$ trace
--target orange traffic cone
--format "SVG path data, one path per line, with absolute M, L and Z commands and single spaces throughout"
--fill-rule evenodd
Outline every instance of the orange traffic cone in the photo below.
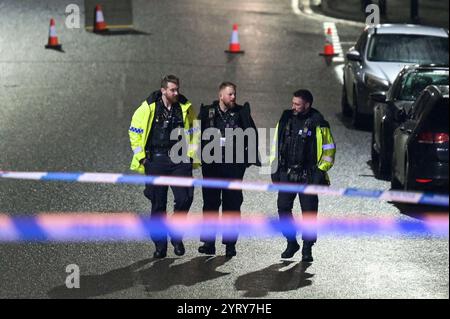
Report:
M 52 19 L 50 19 L 50 24 L 49 31 L 48 44 L 44 47 L 47 49 L 52 49 L 62 51 L 62 45 L 59 44 L 57 35 L 56 32 L 55 21 L 52 17 Z
M 105 21 L 102 9 L 100 5 L 96 5 L 94 15 L 94 32 L 103 32 L 108 31 L 107 25 Z
M 229 46 L 229 50 L 224 51 L 227 53 L 237 54 L 241 54 L 245 52 L 241 50 L 239 41 L 238 30 L 238 25 L 236 24 L 233 25 L 233 30 Z
M 329 65 L 331 64 L 333 57 L 337 56 L 338 54 L 335 53 L 333 44 L 332 43 L 332 33 L 331 28 L 328 28 L 327 31 L 326 35 L 326 39 L 324 47 L 324 51 L 321 53 L 319 53 L 319 55 L 324 57 L 325 59 L 326 64 Z
M 334 51 L 334 47 L 331 43 L 327 42 L 324 47 L 324 51 L 323 55 L 326 56 L 336 56 L 335 52 Z

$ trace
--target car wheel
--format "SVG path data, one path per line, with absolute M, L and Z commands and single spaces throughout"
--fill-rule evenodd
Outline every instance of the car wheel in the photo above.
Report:
M 409 168 L 409 162 L 407 157 L 405 160 L 406 165 L 405 170 L 405 181 L 403 187 L 405 191 L 408 191 L 417 189 L 417 188 L 413 179 Z
M 395 164 L 393 159 L 391 167 L 391 189 L 394 190 L 398 190 L 402 189 L 402 185 L 403 186 L 396 177 L 395 174 Z
M 342 114 L 347 117 L 350 117 L 352 114 L 352 110 L 349 104 L 348 103 L 348 99 L 346 91 L 345 80 L 344 83 L 342 87 L 341 107 Z
M 358 106 L 357 99 L 356 90 L 354 90 L 353 97 L 353 104 L 354 108 L 352 112 L 352 124 L 354 128 L 359 129 L 363 128 L 363 117 L 358 111 Z
M 390 167 L 389 163 L 391 163 L 390 157 L 386 149 L 386 142 L 384 141 L 384 137 L 383 128 L 381 128 L 381 131 L 383 135 L 380 140 L 380 150 L 379 154 L 377 171 L 379 178 L 387 180 L 390 176 Z
M 396 175 L 392 173 L 391 176 L 391 189 L 394 190 L 398 190 L 402 189 L 402 185 L 403 186 L 398 180 L 395 176 Z
M 377 177 L 378 175 L 379 157 L 379 155 L 378 153 L 375 149 L 374 144 L 375 146 L 375 134 L 374 132 L 375 130 L 372 131 L 371 148 L 371 158 L 373 170 L 375 174 L 375 177 Z

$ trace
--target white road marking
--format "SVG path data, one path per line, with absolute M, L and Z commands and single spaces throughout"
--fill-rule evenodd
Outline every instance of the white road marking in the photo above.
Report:
M 344 64 L 339 64 L 334 67 L 334 70 L 336 74 L 338 80 L 343 86 L 343 80 L 344 68 Z
M 312 11 L 309 4 L 310 0 L 291 0 L 291 5 L 293 12 L 297 15 L 302 15 L 306 16 L 311 19 L 318 21 L 332 21 L 334 22 L 352 26 L 363 27 L 366 25 L 361 22 L 352 21 L 343 19 L 332 18 L 316 13 Z M 299 8 L 300 4 L 302 9 Z
M 291 0 L 291 4 L 293 11 L 295 14 L 300 15 L 302 14 L 301 10 L 299 8 L 299 0 Z

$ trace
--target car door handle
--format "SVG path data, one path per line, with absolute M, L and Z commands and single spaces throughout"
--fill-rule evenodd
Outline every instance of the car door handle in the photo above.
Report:
M 411 129 L 407 129 L 404 127 L 400 127 L 399 129 L 401 130 L 399 131 L 406 132 L 407 134 L 411 134 L 412 132 L 412 130 Z
M 399 131 L 405 132 L 409 134 L 413 133 L 412 132 L 412 129 L 406 129 L 406 128 L 402 126 L 403 127 L 398 128 L 401 130 Z

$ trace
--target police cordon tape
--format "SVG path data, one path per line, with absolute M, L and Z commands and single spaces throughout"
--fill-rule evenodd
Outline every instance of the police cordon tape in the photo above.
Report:
M 209 219 L 204 219 L 200 216 L 194 217 L 173 217 L 162 220 L 156 220 L 142 215 L 124 212 L 120 213 L 78 213 L 61 214 L 51 213 L 42 213 L 35 216 L 10 216 L 0 213 L 0 242 L 22 242 L 27 241 L 50 242 L 122 241 L 148 241 L 153 236 L 164 236 L 168 233 L 181 235 L 185 238 L 199 239 L 200 233 L 213 236 L 217 233 L 222 233 L 225 238 L 229 235 L 238 232 L 240 237 L 269 237 L 280 236 L 282 231 L 296 229 L 304 234 L 310 231 L 317 231 L 322 236 L 400 236 L 448 238 L 448 216 L 429 216 L 422 220 L 397 220 L 393 218 L 381 218 L 353 217 L 339 218 L 321 217 L 316 221 L 297 218 L 290 222 L 281 221 L 277 218 L 260 217 Z
M 283 183 L 274 183 L 233 181 L 221 179 L 202 179 L 182 177 L 150 176 L 106 173 L 62 172 L 32 172 L 0 171 L 0 179 L 14 179 L 67 182 L 90 183 L 129 184 L 145 184 L 165 186 L 196 187 L 227 189 L 266 192 L 283 192 L 309 194 L 342 196 L 345 197 L 357 197 L 374 199 L 384 201 L 441 206 L 449 207 L 449 196 L 440 194 L 416 192 L 373 190 L 354 188 L 334 188 L 326 186 Z

